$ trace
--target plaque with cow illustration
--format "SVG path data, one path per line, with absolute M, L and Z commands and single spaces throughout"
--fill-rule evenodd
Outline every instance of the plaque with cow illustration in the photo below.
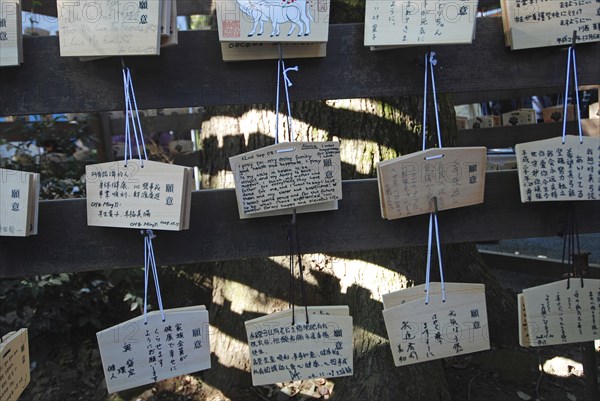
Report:
M 292 42 L 326 42 L 328 37 L 330 1 L 326 0 L 311 1 L 305 0 L 217 0 L 217 16 L 219 36 L 219 40 L 223 42 L 275 42 L 279 43 Z

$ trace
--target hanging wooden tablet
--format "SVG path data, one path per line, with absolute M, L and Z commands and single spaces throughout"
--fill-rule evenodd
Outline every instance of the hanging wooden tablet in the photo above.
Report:
M 518 314 L 519 334 L 519 344 L 523 347 L 531 347 L 531 341 L 529 336 L 529 332 L 527 320 L 525 304 L 524 299 L 524 294 L 518 294 L 517 296 L 519 315 Z
M 97 336 L 108 392 L 111 393 L 210 368 L 209 326 L 208 313 L 204 306 L 189 307 L 166 310 L 164 322 L 159 311 L 147 313 L 147 324 L 145 324 L 143 315 L 99 332 Z
M 582 342 L 600 339 L 600 280 L 594 279 L 583 279 L 583 288 L 580 279 L 571 279 L 569 288 L 567 288 L 567 279 L 523 290 L 527 328 L 531 346 L 540 346 Z
M 23 52 L 22 33 L 21 29 L 22 23 L 22 16 L 19 2 L 14 0 L 0 0 L 0 67 L 13 66 L 19 66 L 23 61 Z
M 221 42 L 221 46 L 223 61 L 243 61 L 254 60 L 275 59 L 279 59 L 279 43 L 247 42 Z M 326 56 L 327 43 L 306 43 L 294 42 L 292 43 L 281 43 L 282 52 L 288 58 L 301 58 L 324 57 Z
M 579 136 L 566 135 L 564 145 L 561 137 L 519 144 L 515 148 L 519 178 L 521 201 L 526 202 L 580 200 L 600 200 L 600 138 L 584 137 L 581 142 Z
M 189 210 L 191 203 L 191 168 L 144 160 L 143 165 L 138 159 L 127 160 L 127 167 L 124 161 L 111 162 L 86 166 L 87 208 L 88 225 L 98 226 L 181 231 L 189 226 Z
M 484 194 L 486 155 L 486 147 L 469 147 L 467 148 L 432 148 L 378 163 L 377 169 L 382 217 L 388 219 L 395 219 L 433 212 L 434 206 L 431 200 L 437 196 L 437 210 L 442 210 L 483 203 Z
M 408 289 L 408 297 L 403 301 L 401 291 L 388 299 L 388 303 L 399 304 L 383 310 L 383 314 L 395 365 L 402 366 L 490 349 L 484 284 L 446 283 L 446 300 L 442 302 L 442 297 L 434 295 L 441 291 L 440 284 L 431 282 L 430 289 L 435 294 L 430 296 L 429 303 L 425 303 L 424 289 Z M 420 298 L 415 298 L 420 292 Z
M 20 396 L 30 381 L 30 371 L 28 337 L 28 329 L 20 329 L 19 331 L 9 333 L 2 338 L 0 344 L 0 400 L 5 401 L 17 401 Z
M 366 0 L 364 42 L 365 46 L 372 46 L 372 50 L 393 48 L 399 45 L 403 46 L 471 43 L 475 33 L 475 22 L 477 11 L 477 0 L 459 0 L 455 1 L 433 0 Z
M 337 209 L 337 200 L 342 199 L 341 176 L 341 166 L 339 142 L 294 142 L 292 143 L 281 143 L 229 158 L 234 177 L 240 218 L 255 217 L 290 213 L 294 208 L 298 208 L 297 212 Z M 306 206 L 306 210 L 299 209 Z
M 177 19 L 177 1 L 175 0 L 168 1 L 170 10 L 169 9 L 168 31 L 164 32 L 161 36 L 161 40 L 160 47 L 162 48 L 177 45 L 179 36 L 178 34 Z
M 217 19 L 219 35 L 219 40 L 223 42 L 278 42 L 282 43 L 291 42 L 327 42 L 328 36 L 330 1 L 326 0 L 313 1 L 303 0 L 265 0 L 261 1 L 243 0 L 217 0 Z
M 61 56 L 77 56 L 81 57 L 100 56 L 153 55 L 160 55 L 160 44 L 162 13 L 162 0 L 146 0 L 134 1 L 124 0 L 102 1 L 81 1 L 57 0 L 60 52 Z
M 306 379 L 348 376 L 353 374 L 353 331 L 352 320 L 347 306 L 315 306 L 308 308 L 309 319 L 307 324 L 305 309 L 297 307 L 295 311 L 296 321 L 292 325 L 292 313 L 291 309 L 265 316 L 245 322 L 249 346 L 253 386 Z
M 567 45 L 571 43 L 573 31 L 577 31 L 576 43 L 596 42 L 600 40 L 600 25 L 598 21 L 598 3 L 594 0 L 568 1 L 538 1 L 534 2 L 526 0 L 503 0 L 501 4 L 503 11 L 502 15 L 504 29 L 506 33 L 506 44 L 514 50 L 539 47 Z
M 38 220 L 39 200 L 40 174 L 4 169 L 0 169 L 0 236 L 18 236 L 22 237 L 37 234 Z

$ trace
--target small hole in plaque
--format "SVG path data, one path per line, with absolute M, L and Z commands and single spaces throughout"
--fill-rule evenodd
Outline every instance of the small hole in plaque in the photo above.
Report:
M 440 155 L 429 156 L 424 158 L 424 160 L 432 160 L 439 159 L 444 157 L 444 154 L 440 154 Z
M 281 153 L 292 152 L 296 150 L 296 148 L 290 148 L 286 149 L 281 149 L 277 150 L 277 153 Z

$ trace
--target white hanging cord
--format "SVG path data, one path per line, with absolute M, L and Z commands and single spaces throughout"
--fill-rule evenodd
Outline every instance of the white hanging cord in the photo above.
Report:
M 276 121 L 275 140 L 275 144 L 279 144 L 279 118 L 280 96 L 280 82 L 282 58 L 282 48 L 279 42 L 279 56 L 277 64 L 277 76 L 276 83 L 277 81 L 276 90 L 277 90 L 276 95 Z
M 429 60 L 428 53 L 426 53 L 425 58 L 425 64 L 424 85 L 423 108 L 423 113 L 422 134 L 423 138 L 422 139 L 422 150 L 425 151 L 426 149 L 426 142 L 427 124 L 426 126 L 427 120 L 427 105 L 428 83 L 428 73 L 429 65 L 428 67 Z
M 575 89 L 577 121 L 578 125 L 578 131 L 580 143 L 583 143 L 583 137 L 581 121 L 580 104 L 579 92 L 578 77 L 576 59 L 575 49 L 572 45 L 571 49 L 573 66 L 574 80 Z M 564 114 L 563 120 L 566 120 L 566 114 Z
M 442 149 L 442 144 L 439 114 L 437 96 L 435 80 L 434 72 L 434 68 L 437 64 L 436 53 L 434 52 L 430 52 L 430 56 L 429 61 L 431 77 L 432 90 L 434 103 L 434 109 L 435 113 L 436 125 L 438 140 L 438 147 Z
M 570 80 L 571 56 L 572 58 L 571 50 L 570 46 L 568 50 L 568 55 L 566 75 L 566 80 L 564 96 L 563 109 L 563 121 L 562 138 L 562 142 L 564 145 L 566 138 L 567 113 L 568 105 L 568 96 Z
M 145 236 L 144 239 L 145 246 L 144 253 L 145 264 L 144 269 L 144 278 L 145 276 L 144 285 L 144 323 L 147 324 L 147 306 L 148 292 L 149 270 L 152 269 L 155 286 L 159 308 L 163 322 L 165 321 L 165 317 L 162 300 L 161 292 L 159 283 L 156 263 L 153 248 L 152 239 L 156 237 L 151 230 L 142 230 L 141 233 Z
M 288 122 L 289 142 L 294 142 L 295 138 L 293 131 L 292 121 L 293 121 L 291 110 L 291 106 L 288 88 L 292 86 L 292 83 L 288 76 L 288 71 L 294 71 L 298 72 L 299 68 L 297 66 L 286 68 L 283 59 L 282 61 L 282 71 L 285 83 L 284 86 L 285 90 L 287 107 L 288 114 L 287 118 Z
M 133 130 L 133 134 L 141 166 L 142 168 L 144 165 L 144 160 L 148 159 L 146 151 L 142 128 L 134 90 L 130 71 L 123 62 L 123 70 L 122 70 L 124 86 L 125 108 L 124 117 L 125 115 L 125 145 L 124 156 L 125 166 L 127 166 L 127 160 L 133 158 L 132 151 L 131 131 Z M 143 150 L 143 158 L 142 155 L 142 148 Z

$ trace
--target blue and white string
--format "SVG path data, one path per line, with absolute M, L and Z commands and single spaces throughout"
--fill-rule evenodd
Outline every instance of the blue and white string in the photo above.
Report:
M 132 151 L 131 130 L 133 130 L 133 134 L 141 167 L 144 167 L 144 160 L 148 160 L 143 132 L 142 128 L 134 89 L 130 71 L 127 67 L 123 66 L 122 74 L 123 74 L 125 105 L 125 141 L 124 158 L 125 166 L 127 166 L 128 159 L 132 159 Z M 142 156 L 142 149 L 143 151 L 143 159 Z
M 436 52 L 429 52 L 425 56 L 424 93 L 423 107 L 422 150 L 426 151 L 427 123 L 427 105 L 428 85 L 429 75 L 431 78 L 431 83 L 436 123 L 436 127 L 438 142 L 438 147 L 442 149 L 442 143 L 437 96 L 434 72 L 434 67 L 437 65 Z M 428 242 L 425 289 L 426 295 L 425 303 L 428 304 L 430 297 L 430 281 L 431 261 L 433 254 L 432 250 L 433 234 L 433 229 L 435 229 L 436 244 L 440 276 L 442 298 L 442 302 L 446 301 L 442 258 L 440 241 L 438 217 L 437 212 L 437 200 L 434 198 L 434 212 L 430 213 L 428 233 Z M 425 158 L 429 160 L 443 157 L 443 155 L 438 155 Z
M 141 234 L 144 235 L 144 262 L 145 260 L 144 270 L 144 324 L 147 324 L 148 291 L 148 285 L 150 269 L 152 270 L 157 297 L 157 300 L 163 323 L 165 320 L 165 316 L 163 306 L 161 293 L 158 276 L 157 268 L 153 248 L 152 239 L 156 237 L 152 230 L 141 230 Z
M 275 143 L 279 144 L 279 121 L 280 99 L 280 87 L 281 75 L 284 79 L 284 88 L 286 97 L 288 130 L 289 136 L 289 142 L 294 142 L 294 136 L 292 124 L 293 118 L 292 119 L 290 97 L 288 88 L 292 86 L 292 83 L 288 76 L 288 71 L 299 71 L 299 67 L 297 66 L 286 68 L 281 49 L 281 44 L 279 44 L 279 58 L 277 64 L 277 72 L 276 117 Z
M 574 83 L 575 88 L 576 108 L 579 139 L 580 143 L 583 143 L 583 136 L 581 122 L 580 106 L 578 78 L 577 70 L 575 49 L 574 46 L 569 46 L 568 51 L 566 79 L 563 109 L 562 144 L 565 144 L 566 138 L 567 113 L 568 103 L 568 96 L 570 83 L 571 65 L 573 69 Z

